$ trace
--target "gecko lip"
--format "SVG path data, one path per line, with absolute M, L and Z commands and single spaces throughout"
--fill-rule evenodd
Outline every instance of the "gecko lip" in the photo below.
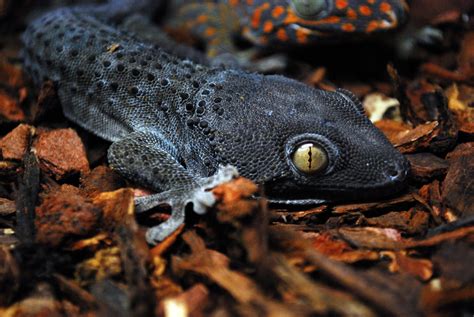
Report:
M 265 192 L 270 202 L 278 204 L 312 204 L 324 202 L 337 202 L 358 201 L 356 202 L 368 201 L 385 198 L 396 195 L 405 189 L 405 181 L 408 175 L 410 169 L 408 161 L 405 158 L 389 165 L 386 171 L 381 173 L 384 177 L 384 181 L 367 184 L 355 184 L 316 186 L 300 186 L 283 181 L 275 181 L 264 185 Z

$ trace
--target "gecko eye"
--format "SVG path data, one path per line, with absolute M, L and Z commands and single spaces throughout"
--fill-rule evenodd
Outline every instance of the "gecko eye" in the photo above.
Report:
M 292 155 L 291 159 L 294 166 L 301 172 L 305 174 L 313 174 L 325 169 L 328 164 L 328 156 L 325 150 L 320 146 L 314 143 L 309 142 L 298 145 Z
M 317 15 L 326 9 L 327 9 L 328 6 L 326 2 L 328 0 L 291 0 L 292 3 L 295 11 L 296 11 L 297 15 L 303 18 L 308 18 L 313 17 Z

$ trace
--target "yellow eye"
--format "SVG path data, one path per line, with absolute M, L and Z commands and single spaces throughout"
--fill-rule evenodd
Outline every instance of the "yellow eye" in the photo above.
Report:
M 304 18 L 307 17 L 313 17 L 315 16 L 328 7 L 325 0 L 292 0 L 293 5 L 294 9 L 299 16 Z
M 327 167 L 328 163 L 328 156 L 325 150 L 318 145 L 314 143 L 305 143 L 298 146 L 294 152 L 292 156 L 292 161 L 295 167 L 301 172 L 307 174 L 313 174 L 318 172 L 322 170 Z

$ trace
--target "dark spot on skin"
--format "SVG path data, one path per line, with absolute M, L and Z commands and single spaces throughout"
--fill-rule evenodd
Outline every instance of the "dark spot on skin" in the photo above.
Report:
M 166 86 L 169 85 L 169 81 L 166 79 L 162 79 L 160 83 L 162 86 Z
M 224 109 L 221 108 L 217 110 L 217 114 L 219 115 L 223 115 L 224 113 Z
M 130 58 L 129 61 L 129 63 L 135 63 L 136 61 L 136 59 L 134 58 Z
M 79 68 L 76 72 L 76 73 L 78 77 L 82 77 L 84 75 L 84 71 L 80 69 Z
M 140 64 L 142 66 L 146 66 L 149 64 L 145 61 L 141 61 Z
M 216 103 L 220 103 L 222 100 L 222 98 L 218 97 L 214 99 L 215 104 Z
M 199 83 L 197 81 L 193 81 L 192 84 L 194 88 L 199 88 Z
M 199 101 L 198 106 L 201 107 L 205 107 L 206 103 L 204 100 L 200 100 L 202 101 Z
M 129 90 L 130 94 L 135 95 L 137 95 L 139 91 L 137 87 L 131 87 Z
M 199 125 L 201 128 L 205 128 L 208 127 L 208 122 L 203 120 L 204 121 L 200 121 Z
M 123 58 L 124 55 L 122 54 L 124 53 L 118 52 L 116 55 L 117 58 L 119 59 Z
M 187 125 L 189 126 L 193 126 L 194 122 L 194 120 L 192 119 L 188 119 L 186 122 Z
M 73 57 L 77 57 L 79 54 L 80 53 L 76 50 L 72 50 L 71 52 L 71 56 Z
M 185 107 L 186 107 L 186 110 L 190 112 L 194 110 L 194 105 L 191 103 L 187 103 Z
M 161 70 L 163 68 L 161 64 L 157 63 L 159 64 L 155 64 L 155 68 L 159 70 Z
M 114 82 L 113 81 L 110 85 L 110 87 L 112 90 L 112 91 L 116 92 L 118 89 L 118 83 Z
M 208 90 L 203 90 L 202 93 L 202 95 L 209 95 L 210 93 L 210 91 Z
M 104 67 L 110 67 L 111 63 L 110 61 L 104 61 L 103 64 Z
M 232 96 L 231 98 L 230 96 L 226 98 L 227 103 L 228 102 L 232 101 Z
M 140 75 L 140 71 L 136 69 L 132 69 L 131 74 L 133 75 L 131 76 L 138 77 Z
M 155 80 L 155 76 L 152 74 L 148 73 L 147 76 L 147 80 L 150 81 L 154 81 Z
M 125 66 L 122 64 L 118 64 L 116 69 L 117 69 L 118 72 L 123 72 L 125 70 Z
M 205 109 L 203 107 L 199 107 L 196 109 L 196 113 L 199 115 L 204 113 Z
M 182 100 L 185 100 L 189 98 L 189 95 L 186 93 L 180 93 L 180 96 Z

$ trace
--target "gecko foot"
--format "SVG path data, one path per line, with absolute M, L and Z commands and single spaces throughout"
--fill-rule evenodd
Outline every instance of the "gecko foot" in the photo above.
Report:
M 172 208 L 172 213 L 169 219 L 162 223 L 149 229 L 146 234 L 147 243 L 154 244 L 163 240 L 177 229 L 180 225 L 184 223 L 185 217 L 185 209 L 188 204 L 192 203 L 194 211 L 199 214 L 204 214 L 210 206 L 211 208 L 215 203 L 215 198 L 210 189 L 227 182 L 238 176 L 238 173 L 235 167 L 229 165 L 227 166 L 220 166 L 216 174 L 209 177 L 201 178 L 197 179 L 197 187 L 191 190 L 179 189 L 166 191 L 156 194 L 138 198 L 135 200 L 136 212 L 143 212 L 161 204 L 169 204 Z

